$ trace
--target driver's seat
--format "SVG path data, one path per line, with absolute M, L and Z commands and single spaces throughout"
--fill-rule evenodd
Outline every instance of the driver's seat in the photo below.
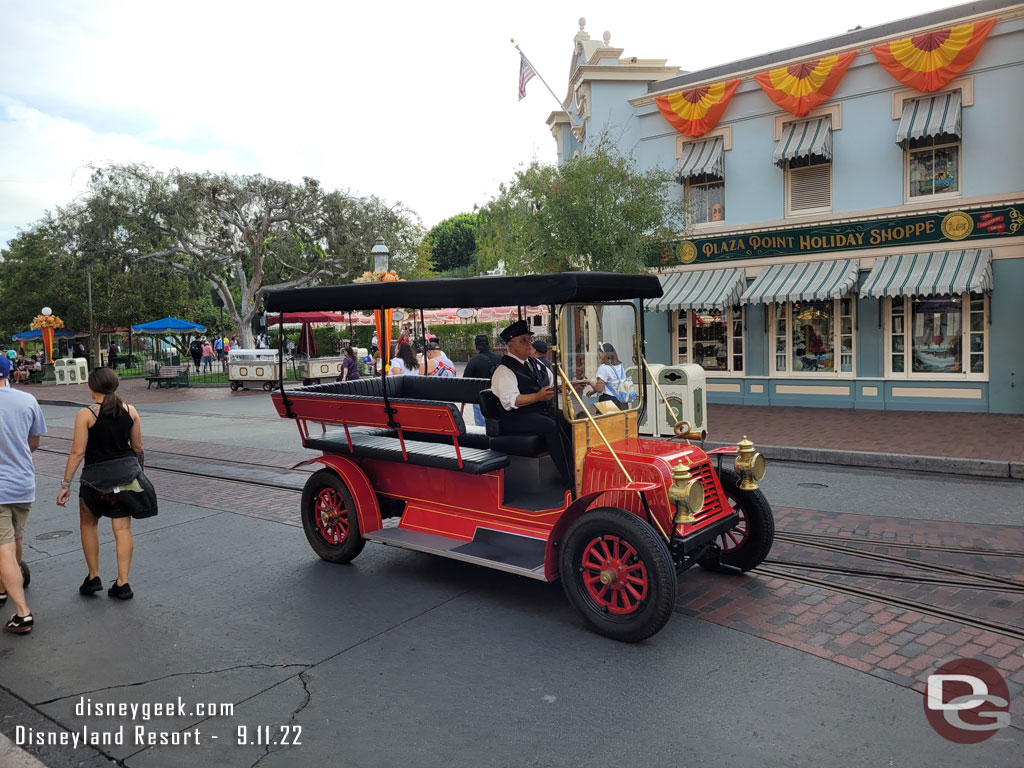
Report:
M 479 397 L 481 412 L 485 419 L 485 425 L 486 433 L 489 437 L 489 449 L 516 456 L 535 457 L 547 454 L 546 445 L 544 439 L 537 435 L 509 435 L 503 434 L 500 420 L 504 410 L 497 396 L 488 388 L 480 392 Z

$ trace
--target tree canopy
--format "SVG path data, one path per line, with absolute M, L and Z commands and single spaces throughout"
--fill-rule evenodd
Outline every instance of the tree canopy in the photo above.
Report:
M 442 221 L 429 230 L 425 239 L 429 245 L 435 271 L 442 272 L 457 270 L 475 266 L 476 262 L 476 235 L 479 218 L 477 213 L 462 213 Z
M 479 259 L 486 266 L 504 262 L 507 270 L 514 273 L 538 273 L 568 270 L 598 270 L 630 273 L 644 271 L 648 253 L 679 232 L 679 223 L 685 221 L 683 203 L 672 198 L 672 175 L 660 170 L 639 172 L 632 160 L 615 153 L 607 143 L 602 143 L 593 151 L 556 167 L 536 162 L 517 172 L 513 181 L 500 185 L 499 194 L 482 208 L 477 242 Z

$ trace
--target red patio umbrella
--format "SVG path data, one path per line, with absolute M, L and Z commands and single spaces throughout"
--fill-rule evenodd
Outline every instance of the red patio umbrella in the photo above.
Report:
M 299 340 L 296 350 L 299 355 L 310 357 L 315 357 L 317 354 L 317 347 L 310 322 L 303 322 L 301 330 Z

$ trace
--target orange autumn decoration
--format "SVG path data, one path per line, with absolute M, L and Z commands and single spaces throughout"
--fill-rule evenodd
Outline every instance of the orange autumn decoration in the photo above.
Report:
M 46 362 L 53 363 L 53 345 L 55 330 L 64 327 L 63 320 L 57 316 L 52 314 L 39 314 L 31 321 L 30 328 L 34 330 L 40 330 L 44 347 Z M 51 312 L 48 308 L 44 308 L 47 313 Z
M 875 46 L 871 49 L 879 63 L 898 81 L 921 92 L 933 92 L 943 88 L 973 62 L 986 38 L 995 24 L 997 19 L 989 19 L 931 32 Z
M 855 56 L 855 50 L 775 69 L 755 75 L 755 79 L 771 100 L 780 107 L 797 116 L 804 117 L 815 107 L 830 98 Z
M 685 136 L 692 137 L 702 136 L 716 126 L 739 84 L 741 79 L 734 79 L 700 87 L 665 96 L 656 97 L 655 101 L 659 110 L 669 123 Z

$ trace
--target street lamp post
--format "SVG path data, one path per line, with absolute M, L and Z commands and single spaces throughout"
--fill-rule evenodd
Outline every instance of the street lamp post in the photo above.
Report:
M 371 250 L 371 254 L 373 258 L 373 268 L 375 273 L 386 272 L 389 268 L 389 250 L 382 237 L 377 237 L 374 245 Z

